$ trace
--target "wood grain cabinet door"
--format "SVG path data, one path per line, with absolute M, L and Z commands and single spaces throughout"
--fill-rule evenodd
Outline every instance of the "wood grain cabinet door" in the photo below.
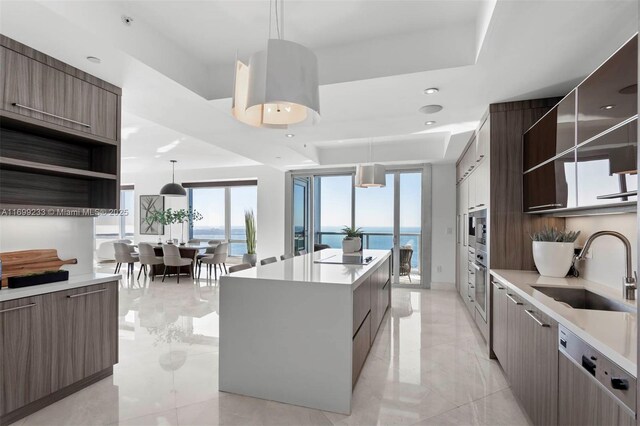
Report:
M 49 295 L 21 299 L 0 303 L 0 415 L 4 415 L 51 393 L 51 345 L 52 340 Z
M 1 108 L 7 111 L 48 123 L 116 141 L 118 122 L 118 95 L 4 47 L 0 47 L 1 57 L 0 75 L 2 87 L 0 94 Z
M 547 425 L 552 426 L 558 424 L 557 414 L 558 408 L 558 324 L 528 304 L 524 309 L 527 332 L 524 334 L 532 338 L 526 344 L 525 352 L 527 359 L 526 368 L 528 372 L 528 392 L 526 405 L 528 415 L 535 425 Z
M 55 293 L 54 310 L 54 326 L 57 333 L 54 353 L 56 370 L 54 374 L 54 386 L 59 389 L 107 368 L 117 363 L 118 354 L 117 319 L 117 286 L 112 283 L 107 283 Z
M 492 288 L 492 348 L 504 370 L 508 371 L 508 361 L 507 357 L 508 339 L 507 335 L 508 331 L 508 325 L 507 310 L 508 308 L 507 289 L 498 282 L 493 281 Z

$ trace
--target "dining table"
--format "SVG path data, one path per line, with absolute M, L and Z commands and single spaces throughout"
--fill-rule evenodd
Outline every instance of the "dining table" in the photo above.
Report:
M 194 263 L 193 266 L 195 271 L 197 255 L 202 251 L 215 246 L 216 245 L 211 245 L 205 242 L 200 242 L 198 243 L 193 243 L 177 244 L 181 257 L 184 258 L 193 259 Z M 179 272 L 175 270 L 179 267 L 169 267 L 167 271 L 168 274 L 174 274 L 178 272 L 181 274 L 190 274 L 189 266 L 187 265 L 179 268 Z M 162 275 L 164 272 L 164 264 L 153 265 L 153 275 Z M 153 245 L 156 256 L 163 256 L 162 244 L 155 244 Z

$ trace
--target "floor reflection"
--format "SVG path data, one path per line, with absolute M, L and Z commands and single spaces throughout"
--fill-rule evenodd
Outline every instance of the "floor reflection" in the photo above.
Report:
M 132 278 L 121 281 L 119 297 L 119 361 L 112 376 L 62 400 L 17 423 L 21 425 L 100 425 L 113 424 L 212 425 L 225 424 L 248 425 L 304 425 L 525 424 L 526 420 L 514 400 L 499 366 L 487 357 L 483 341 L 454 290 L 449 286 L 427 290 L 399 288 L 392 291 L 392 306 L 382 324 L 354 392 L 352 415 L 346 416 L 218 392 L 218 307 L 219 287 L 215 281 L 204 279 L 190 282 L 186 279 L 177 284 L 174 277 L 151 282 L 143 277 L 139 280 Z

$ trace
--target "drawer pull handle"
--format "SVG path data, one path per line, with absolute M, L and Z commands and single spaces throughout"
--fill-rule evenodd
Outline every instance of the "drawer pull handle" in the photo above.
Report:
M 20 108 L 24 109 L 38 113 L 58 119 L 70 122 L 90 129 L 91 125 L 71 119 L 54 114 L 44 111 L 30 107 L 14 102 L 10 105 Z
M 99 293 L 107 291 L 106 287 L 102 289 L 78 294 L 70 295 L 68 295 L 67 298 L 74 298 L 86 296 L 92 294 Z
M 517 305 L 523 305 L 523 303 L 518 301 L 511 296 L 513 295 L 507 294 L 507 296 L 511 301 Z
M 551 203 L 553 204 L 548 204 L 533 206 L 529 207 L 529 210 L 536 209 L 552 207 L 560 207 L 563 205 L 560 203 Z
M 493 283 L 497 290 L 504 290 L 504 287 L 503 287 L 498 284 L 494 282 L 495 283 Z
M 29 308 L 36 306 L 36 303 L 31 303 L 26 305 L 15 307 L 2 310 L 0 310 L 0 313 L 5 313 L 7 312 L 19 310 Z
M 550 325 L 542 322 L 535 316 L 533 311 L 529 310 L 525 310 L 525 311 L 539 326 L 544 327 L 550 327 Z

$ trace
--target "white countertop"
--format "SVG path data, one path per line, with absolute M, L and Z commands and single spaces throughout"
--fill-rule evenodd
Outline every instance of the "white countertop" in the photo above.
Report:
M 627 301 L 622 298 L 622 284 L 616 289 L 579 278 L 557 278 L 545 277 L 531 271 L 499 270 L 490 270 L 494 278 L 511 289 L 519 296 L 523 298 L 544 313 L 568 329 L 635 377 L 637 377 L 637 325 L 636 314 L 621 312 L 575 309 L 560 303 L 533 288 L 532 285 L 539 286 L 585 288 L 585 289 L 636 308 L 635 301 Z
M 0 302 L 8 301 L 21 298 L 29 297 L 86 286 L 119 280 L 122 275 L 117 275 L 101 273 L 90 273 L 70 277 L 69 280 L 52 283 L 12 289 L 4 287 L 0 291 Z
M 269 264 L 237 272 L 223 277 L 223 279 L 244 278 L 252 278 L 266 280 L 345 285 L 352 285 L 371 271 L 379 266 L 391 254 L 390 250 L 363 250 L 363 257 L 371 256 L 375 258 L 367 265 L 330 264 L 324 263 L 315 263 L 316 260 L 324 259 L 333 255 L 342 256 L 342 249 L 326 249 L 320 251 Z

